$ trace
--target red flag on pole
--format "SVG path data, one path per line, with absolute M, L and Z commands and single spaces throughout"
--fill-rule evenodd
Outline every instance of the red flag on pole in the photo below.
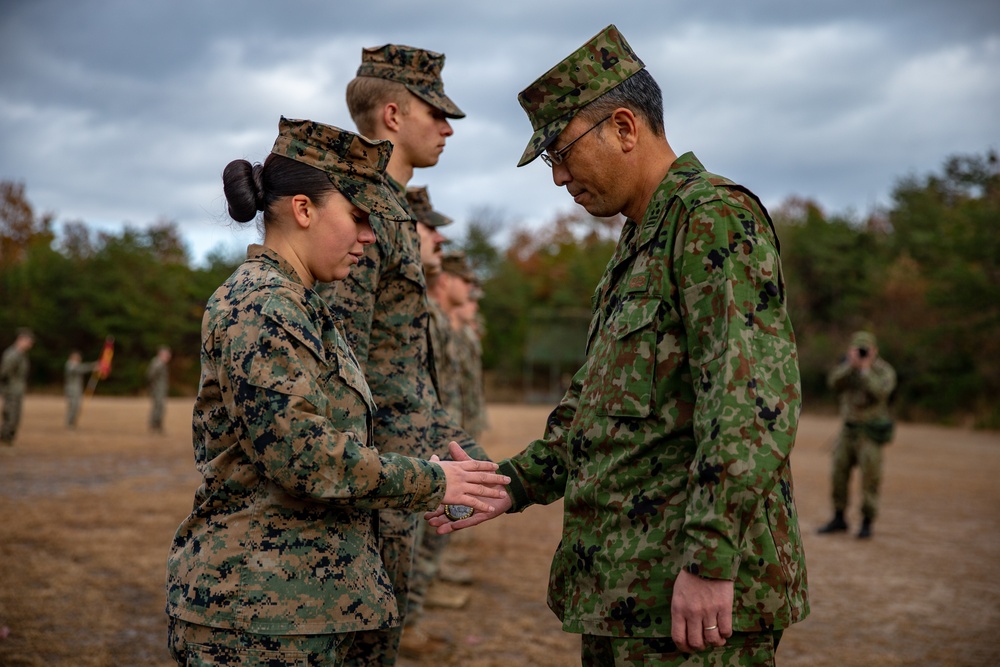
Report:
M 99 379 L 103 380 L 107 378 L 111 370 L 111 366 L 114 352 L 114 336 L 107 336 L 100 357 L 98 361 L 97 372 Z

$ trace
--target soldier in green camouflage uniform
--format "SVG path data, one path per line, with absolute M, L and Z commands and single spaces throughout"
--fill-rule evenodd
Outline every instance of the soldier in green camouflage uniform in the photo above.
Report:
M 411 210 L 406 221 L 396 221 L 370 216 L 377 241 L 367 247 L 359 268 L 344 281 L 318 288 L 336 314 L 342 318 L 345 334 L 357 357 L 379 406 L 375 420 L 374 444 L 381 451 L 423 457 L 433 454 L 444 455 L 448 441 L 456 441 L 476 459 L 486 458 L 485 453 L 453 422 L 439 402 L 431 375 L 428 336 L 429 311 L 416 222 Z M 405 188 L 415 169 L 436 165 L 447 138 L 453 133 L 449 120 L 465 116 L 445 94 L 441 77 L 444 55 L 397 44 L 364 49 L 356 78 L 348 84 L 347 103 L 352 117 L 363 135 L 393 142 L 394 152 L 386 171 L 386 181 L 405 208 Z M 381 513 L 382 558 L 391 578 L 401 614 L 405 614 L 416 533 L 417 514 L 404 510 L 386 510 Z M 401 631 L 398 627 L 386 630 L 359 633 L 347 662 L 352 665 L 395 665 Z
M 169 384 L 169 362 L 171 358 L 171 350 L 165 346 L 161 346 L 147 367 L 147 380 L 152 404 L 149 420 L 150 429 L 155 432 L 162 433 L 166 399 L 168 394 Z
M 391 582 L 378 553 L 378 508 L 429 509 L 446 500 L 490 509 L 484 498 L 503 495 L 490 485 L 507 481 L 490 462 L 437 462 L 379 452 L 373 445 L 374 402 L 367 382 L 328 305 L 313 288 L 315 282 L 344 279 L 374 239 L 368 214 L 394 220 L 406 215 L 380 179 L 392 149 L 388 142 L 375 142 L 328 125 L 282 118 L 272 153 L 262 166 L 236 159 L 225 168 L 224 183 L 230 214 L 236 222 L 249 222 L 263 209 L 264 245 L 249 246 L 247 259 L 209 300 L 202 324 L 201 380 L 193 417 L 195 461 L 205 480 L 196 493 L 192 512 L 177 529 L 168 557 L 166 610 L 170 618 L 169 649 L 180 665 L 341 665 L 355 633 L 400 622 Z
M 30 368 L 30 364 L 27 354 L 34 344 L 34 334 L 30 329 L 20 328 L 14 342 L 4 351 L 0 360 L 0 389 L 2 389 L 3 399 L 2 421 L 0 421 L 0 444 L 12 445 L 19 427 Z
M 773 665 L 775 646 L 783 629 L 807 616 L 806 572 L 793 494 L 789 457 L 796 432 L 801 400 L 796 345 L 788 316 L 775 232 L 763 205 L 747 189 L 707 171 L 692 153 L 676 156 L 663 135 L 661 91 L 617 29 L 611 25 L 519 94 L 535 132 L 519 164 L 525 165 L 541 154 L 555 181 L 593 216 L 626 215 L 619 243 L 594 294 L 586 360 L 558 407 L 550 415 L 544 436 L 500 465 L 514 480 L 496 513 L 563 500 L 563 534 L 552 564 L 548 602 L 568 632 L 582 633 L 583 665 Z M 450 524 L 438 512 L 427 516 L 440 532 L 471 526 L 492 517 L 486 514 Z
M 478 278 L 467 265 L 462 268 L 460 276 L 469 285 L 468 297 L 464 304 L 456 308 L 453 326 L 455 330 L 457 356 L 459 360 L 462 414 L 461 421 L 464 430 L 478 440 L 486 426 L 485 403 L 482 368 L 481 326 L 478 303 L 483 294 Z
M 461 425 L 462 397 L 459 366 L 455 348 L 455 339 L 446 305 L 441 299 L 439 292 L 449 279 L 444 270 L 444 254 L 441 246 L 447 241 L 438 229 L 453 222 L 450 218 L 433 209 L 426 187 L 408 187 L 406 193 L 407 202 L 416 219 L 420 241 L 421 259 L 428 291 L 428 329 L 432 379 L 441 405 L 452 419 Z M 437 651 L 443 644 L 423 629 L 421 622 L 430 587 L 440 569 L 441 557 L 450 538 L 424 528 L 423 522 L 418 522 L 413 564 L 409 583 L 406 619 L 399 647 L 400 655 L 414 658 Z M 459 607 L 465 602 L 459 601 Z
M 84 392 L 85 380 L 98 366 L 97 362 L 83 363 L 81 352 L 73 350 L 69 356 L 65 365 L 64 372 L 65 383 L 64 388 L 67 401 L 67 428 L 75 428 Z
M 896 373 L 890 364 L 880 357 L 875 336 L 866 330 L 853 333 L 846 356 L 828 375 L 828 384 L 838 395 L 843 423 L 833 456 L 832 497 L 835 513 L 834 518 L 818 530 L 820 534 L 843 532 L 849 528 L 844 516 L 848 503 L 848 493 L 851 471 L 856 466 L 860 467 L 862 492 L 862 525 L 857 536 L 868 539 L 872 534 L 872 524 L 877 516 L 882 472 L 882 447 L 890 441 L 892 425 L 889 407 L 889 400 L 896 386 Z

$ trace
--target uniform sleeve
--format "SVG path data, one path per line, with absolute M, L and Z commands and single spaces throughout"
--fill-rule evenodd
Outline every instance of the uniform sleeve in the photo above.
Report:
M 683 530 L 686 570 L 708 578 L 735 579 L 747 525 L 766 511 L 762 501 L 778 482 L 792 448 L 800 405 L 798 365 L 793 335 L 785 306 L 780 264 L 770 224 L 756 208 L 731 198 L 709 201 L 693 209 L 681 229 L 674 249 L 681 313 L 688 342 L 689 361 L 695 392 L 694 430 L 696 450 L 689 472 L 687 504 Z
M 879 402 L 883 403 L 888 400 L 896 386 L 896 374 L 893 368 L 886 362 L 880 359 L 876 359 L 876 361 L 868 372 L 864 372 L 860 373 L 862 385 L 865 391 L 875 398 Z
M 840 363 L 832 369 L 830 371 L 827 377 L 827 384 L 829 388 L 837 392 L 840 392 L 851 388 L 855 380 L 855 369 L 846 361 Z
M 444 492 L 444 471 L 434 463 L 393 455 L 380 456 L 376 448 L 365 445 L 360 428 L 368 429 L 364 418 L 337 424 L 328 415 L 338 413 L 338 401 L 360 401 L 346 381 L 347 373 L 337 360 L 325 361 L 320 334 L 306 313 L 272 299 L 257 312 L 251 308 L 236 319 L 231 335 L 222 336 L 222 357 L 232 370 L 229 409 L 245 427 L 248 438 L 241 440 L 248 456 L 263 475 L 295 496 L 365 508 L 431 509 L 441 502 Z
M 573 377 L 570 388 L 558 405 L 549 415 L 543 437 L 531 443 L 521 453 L 500 462 L 498 472 L 512 478 L 508 487 L 513 503 L 511 512 L 520 512 L 532 504 L 546 505 L 561 499 L 565 493 L 570 460 L 570 454 L 567 436 L 575 417 L 587 363 Z

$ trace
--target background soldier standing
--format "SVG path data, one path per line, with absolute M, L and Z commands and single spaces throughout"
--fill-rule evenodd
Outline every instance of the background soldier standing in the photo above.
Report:
M 163 433 L 163 421 L 165 410 L 165 402 L 168 394 L 169 384 L 169 363 L 172 355 L 169 347 L 161 346 L 147 368 L 147 378 L 150 395 L 152 402 L 149 423 L 151 431 Z
M 0 361 L 0 385 L 3 389 L 3 403 L 2 422 L 0 426 L 0 442 L 9 446 L 13 444 L 20 422 L 24 396 L 26 392 L 30 365 L 27 353 L 34 345 L 34 334 L 30 329 L 20 328 L 14 343 L 5 350 Z
M 73 350 L 66 361 L 64 374 L 65 380 L 65 393 L 67 400 L 67 414 L 66 423 L 68 428 L 75 429 L 85 386 L 85 380 L 98 366 L 98 362 L 83 363 L 80 351 Z
M 866 330 L 853 333 L 845 358 L 828 375 L 828 386 L 838 394 L 843 424 L 833 456 L 832 483 L 832 497 L 835 514 L 831 521 L 819 529 L 820 535 L 845 531 L 849 528 L 844 515 L 847 508 L 851 471 L 857 465 L 861 471 L 862 504 L 861 509 L 863 521 L 857 537 L 868 538 L 872 536 L 872 524 L 877 516 L 882 472 L 883 446 L 892 440 L 892 424 L 888 402 L 896 386 L 896 374 L 891 365 L 879 356 L 876 337 Z

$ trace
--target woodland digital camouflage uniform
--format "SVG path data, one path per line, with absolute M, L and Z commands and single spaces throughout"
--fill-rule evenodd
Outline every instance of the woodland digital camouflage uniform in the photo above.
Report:
M 677 158 L 649 202 L 642 220 L 626 220 L 614 254 L 595 292 L 585 361 L 560 404 L 550 415 L 544 437 L 500 465 L 511 478 L 512 511 L 563 499 L 565 527 L 551 569 L 548 602 L 568 632 L 628 638 L 670 638 L 673 585 L 681 569 L 708 578 L 734 580 L 733 629 L 738 632 L 780 630 L 808 615 L 805 566 L 793 495 L 789 460 L 801 406 L 799 370 L 773 225 L 757 198 L 740 186 L 706 171 L 692 153 Z M 543 119 L 568 125 L 574 107 L 563 99 L 584 93 L 587 104 L 612 86 L 600 82 L 626 78 L 643 66 L 612 25 L 522 93 L 521 100 L 536 131 L 523 159 L 531 160 L 546 148 L 539 137 L 553 134 Z M 740 642 L 711 652 L 712 665 L 751 662 Z
M 375 214 L 369 217 L 377 241 L 367 246 L 363 258 L 345 280 L 316 287 L 342 321 L 343 330 L 360 363 L 378 406 L 375 418 L 374 443 L 378 450 L 425 458 L 435 454 L 445 457 L 449 441 L 456 441 L 475 459 L 488 459 L 484 451 L 458 427 L 441 406 L 431 376 L 428 334 L 429 309 L 415 217 L 406 205 L 405 188 L 386 175 L 387 184 L 393 188 L 399 205 L 405 209 L 411 219 L 403 222 L 391 221 Z M 410 91 L 454 117 L 461 113 L 443 93 L 443 87 L 423 74 L 439 74 L 444 56 L 406 47 L 389 45 L 365 50 L 358 76 L 375 76 L 402 81 Z M 400 609 L 406 609 L 418 514 L 404 511 L 381 512 L 382 557 L 393 584 Z M 365 662 L 364 652 L 373 657 L 367 664 L 380 664 L 379 655 L 392 664 L 401 629 L 356 635 L 352 662 Z M 415 76 L 404 71 L 412 63 L 421 70 Z
M 376 451 L 372 441 L 374 402 L 357 360 L 339 331 L 331 310 L 316 292 L 305 287 L 291 266 L 271 250 L 251 245 L 246 262 L 212 295 L 202 323 L 202 379 L 194 411 L 195 459 L 204 481 L 196 494 L 192 513 L 178 528 L 168 560 L 167 614 L 203 626 L 285 635 L 342 633 L 389 626 L 400 621 L 393 589 L 377 550 L 377 509 L 392 507 L 416 512 L 436 507 L 445 492 L 444 472 L 437 465 Z
M 461 420 L 462 427 L 474 438 L 479 438 L 485 427 L 486 419 L 482 367 L 482 348 L 479 336 L 471 326 L 465 325 L 455 332 L 457 354 L 460 371 L 460 382 L 462 415 Z
M 462 420 L 463 410 L 462 372 L 457 346 L 456 334 L 452 329 L 449 317 L 433 298 L 428 298 L 429 316 L 429 339 L 435 385 L 441 404 L 452 419 L 462 427 L 464 431 L 474 438 L 474 434 L 468 430 Z

